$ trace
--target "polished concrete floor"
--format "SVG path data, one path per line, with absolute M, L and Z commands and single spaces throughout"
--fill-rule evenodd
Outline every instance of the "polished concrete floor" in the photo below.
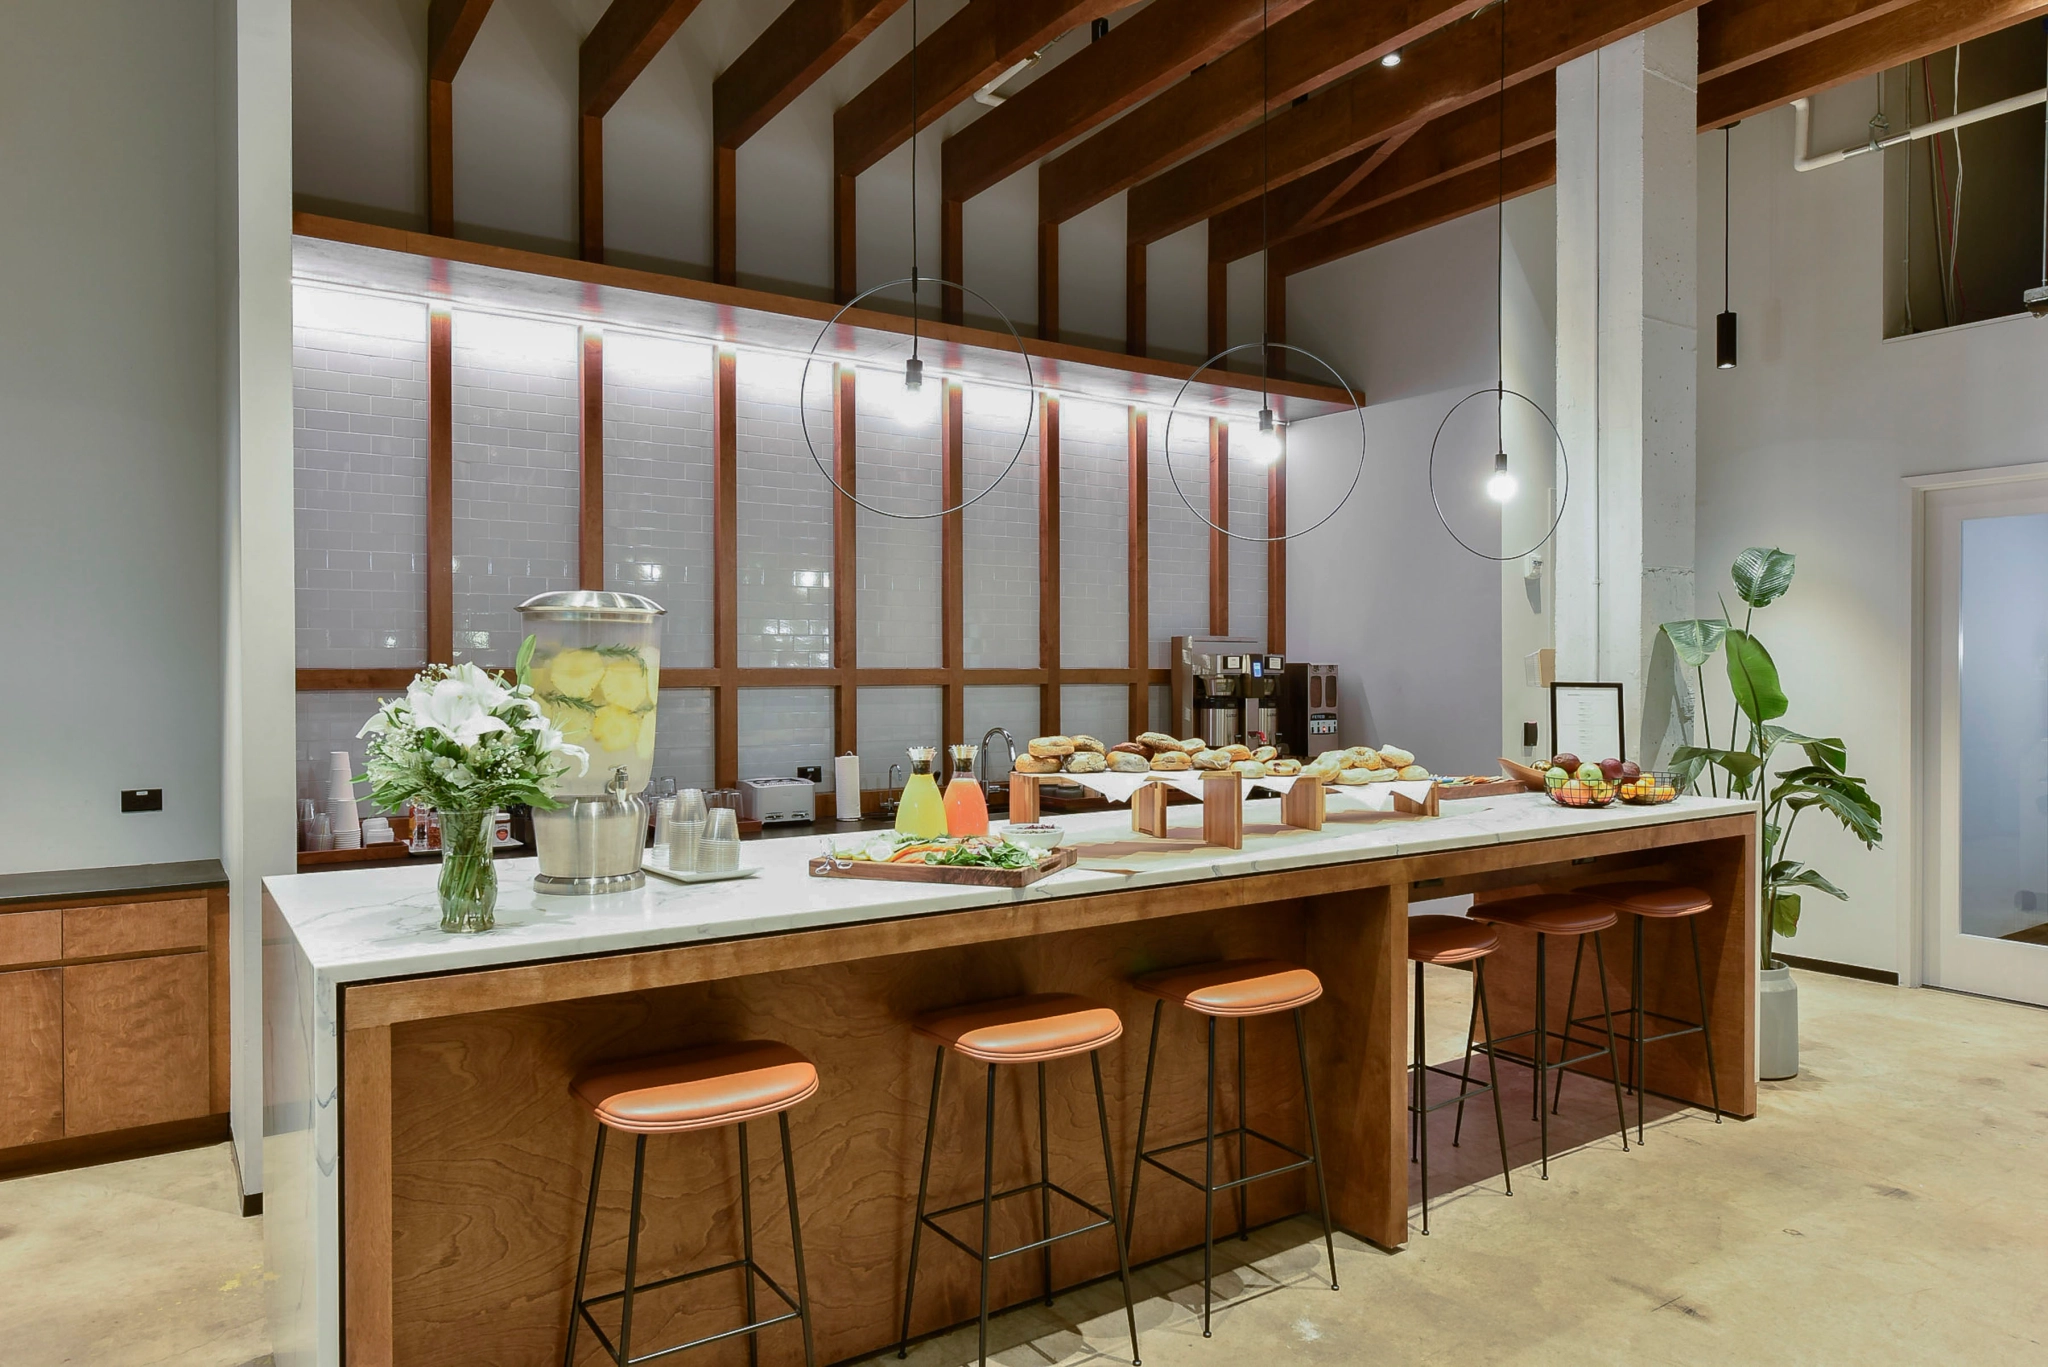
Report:
M 1328 1289 L 1318 1227 L 1300 1219 L 1219 1245 L 1213 1338 L 1201 1338 L 1200 1254 L 1141 1269 L 1139 1319 L 1146 1367 L 1242 1362 L 1254 1353 L 1303 1363 L 1670 1364 L 2042 1364 L 2048 1355 L 2048 1012 L 1951 994 L 1918 992 L 1800 973 L 1805 1050 L 1800 1078 L 1764 1086 L 1759 1121 L 1718 1125 L 1695 1112 L 1652 1114 L 1646 1145 L 1625 1154 L 1613 1133 L 1612 1095 L 1581 1079 L 1567 1085 L 1550 1181 L 1538 1180 L 1526 1074 L 1505 1074 L 1515 1193 L 1503 1192 L 1488 1114 L 1452 1150 L 1444 1111 L 1432 1143 L 1432 1233 L 1391 1256 L 1339 1236 L 1339 1293 Z M 226 1151 L 212 1149 L 0 1184 L 0 1363 L 251 1367 L 262 1362 L 260 1222 L 238 1220 Z M 1011 1367 L 1128 1360 L 1124 1320 L 1111 1282 L 994 1319 L 990 1359 Z M 1454 1057 L 1461 1042 L 1469 978 L 1433 970 L 1428 981 L 1432 1056 Z M 974 1360 L 973 1328 L 913 1346 L 913 1367 L 949 1367 Z M 795 1361 L 795 1335 L 781 1328 L 764 1342 L 764 1362 Z

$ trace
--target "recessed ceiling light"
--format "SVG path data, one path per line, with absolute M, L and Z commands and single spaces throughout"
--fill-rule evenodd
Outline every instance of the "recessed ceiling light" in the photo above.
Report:
M 1380 60 L 1380 64 L 1384 67 L 1390 68 L 1399 66 L 1402 61 L 1402 54 L 1396 49 L 1384 55 Z

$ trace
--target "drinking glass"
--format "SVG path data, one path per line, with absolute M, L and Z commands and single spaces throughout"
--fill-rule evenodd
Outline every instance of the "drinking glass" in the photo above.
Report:
M 665 852 L 669 847 L 676 806 L 676 798 L 672 796 L 659 796 L 654 799 L 654 825 L 653 848 Z

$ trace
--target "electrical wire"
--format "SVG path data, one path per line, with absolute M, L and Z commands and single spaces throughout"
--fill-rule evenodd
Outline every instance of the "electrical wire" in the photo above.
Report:
M 1502 0 L 1498 10 L 1498 28 L 1499 72 L 1497 94 L 1497 146 L 1496 169 L 1497 192 L 1496 233 L 1496 328 L 1497 354 L 1496 417 L 1497 451 L 1505 452 L 1504 416 L 1505 394 L 1504 265 L 1504 235 L 1505 201 L 1504 162 L 1505 150 L 1506 0 Z
M 919 260 L 917 151 L 919 124 L 918 72 L 919 20 L 917 0 L 911 0 L 911 27 L 909 61 L 911 130 L 910 135 L 910 176 L 909 193 L 911 254 L 910 273 L 912 337 L 912 360 L 920 356 L 920 340 L 918 308 L 919 296 Z
M 1732 235 L 1732 124 L 1724 127 L 1724 261 L 1723 266 L 1724 300 L 1723 313 L 1730 312 L 1730 242 Z
M 1261 321 L 1260 376 L 1262 388 L 1262 409 L 1271 409 L 1271 399 L 1268 390 L 1270 375 L 1271 272 L 1269 262 L 1270 141 L 1268 127 L 1270 115 L 1270 75 L 1269 0 L 1261 0 L 1261 29 L 1260 34 L 1262 97 L 1260 128 L 1262 189 L 1260 197 L 1261 227 L 1260 271 L 1261 275 Z
M 1956 163 L 1956 172 L 1950 218 L 1949 261 L 1948 266 L 1951 290 L 1956 302 L 1957 322 L 1968 322 L 1967 301 L 1959 276 L 1959 255 L 1964 183 L 1964 161 L 1961 140 L 1962 129 L 1959 125 L 1952 133 Z M 1952 100 L 1952 111 L 1961 112 L 1960 87 L 1960 59 L 1962 47 L 1959 43 L 1954 50 L 1954 70 Z

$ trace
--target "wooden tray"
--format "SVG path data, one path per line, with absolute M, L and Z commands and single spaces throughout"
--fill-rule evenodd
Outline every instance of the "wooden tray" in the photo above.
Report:
M 1444 801 L 1510 795 L 1531 791 L 1524 780 L 1514 777 L 1503 777 L 1485 783 L 1449 786 L 1437 784 L 1437 796 Z
M 1057 847 L 1036 865 L 1019 869 L 1007 869 L 835 860 L 828 856 L 816 857 L 809 861 L 808 869 L 811 876 L 967 886 L 1021 888 L 1074 865 L 1080 856 L 1071 847 Z

